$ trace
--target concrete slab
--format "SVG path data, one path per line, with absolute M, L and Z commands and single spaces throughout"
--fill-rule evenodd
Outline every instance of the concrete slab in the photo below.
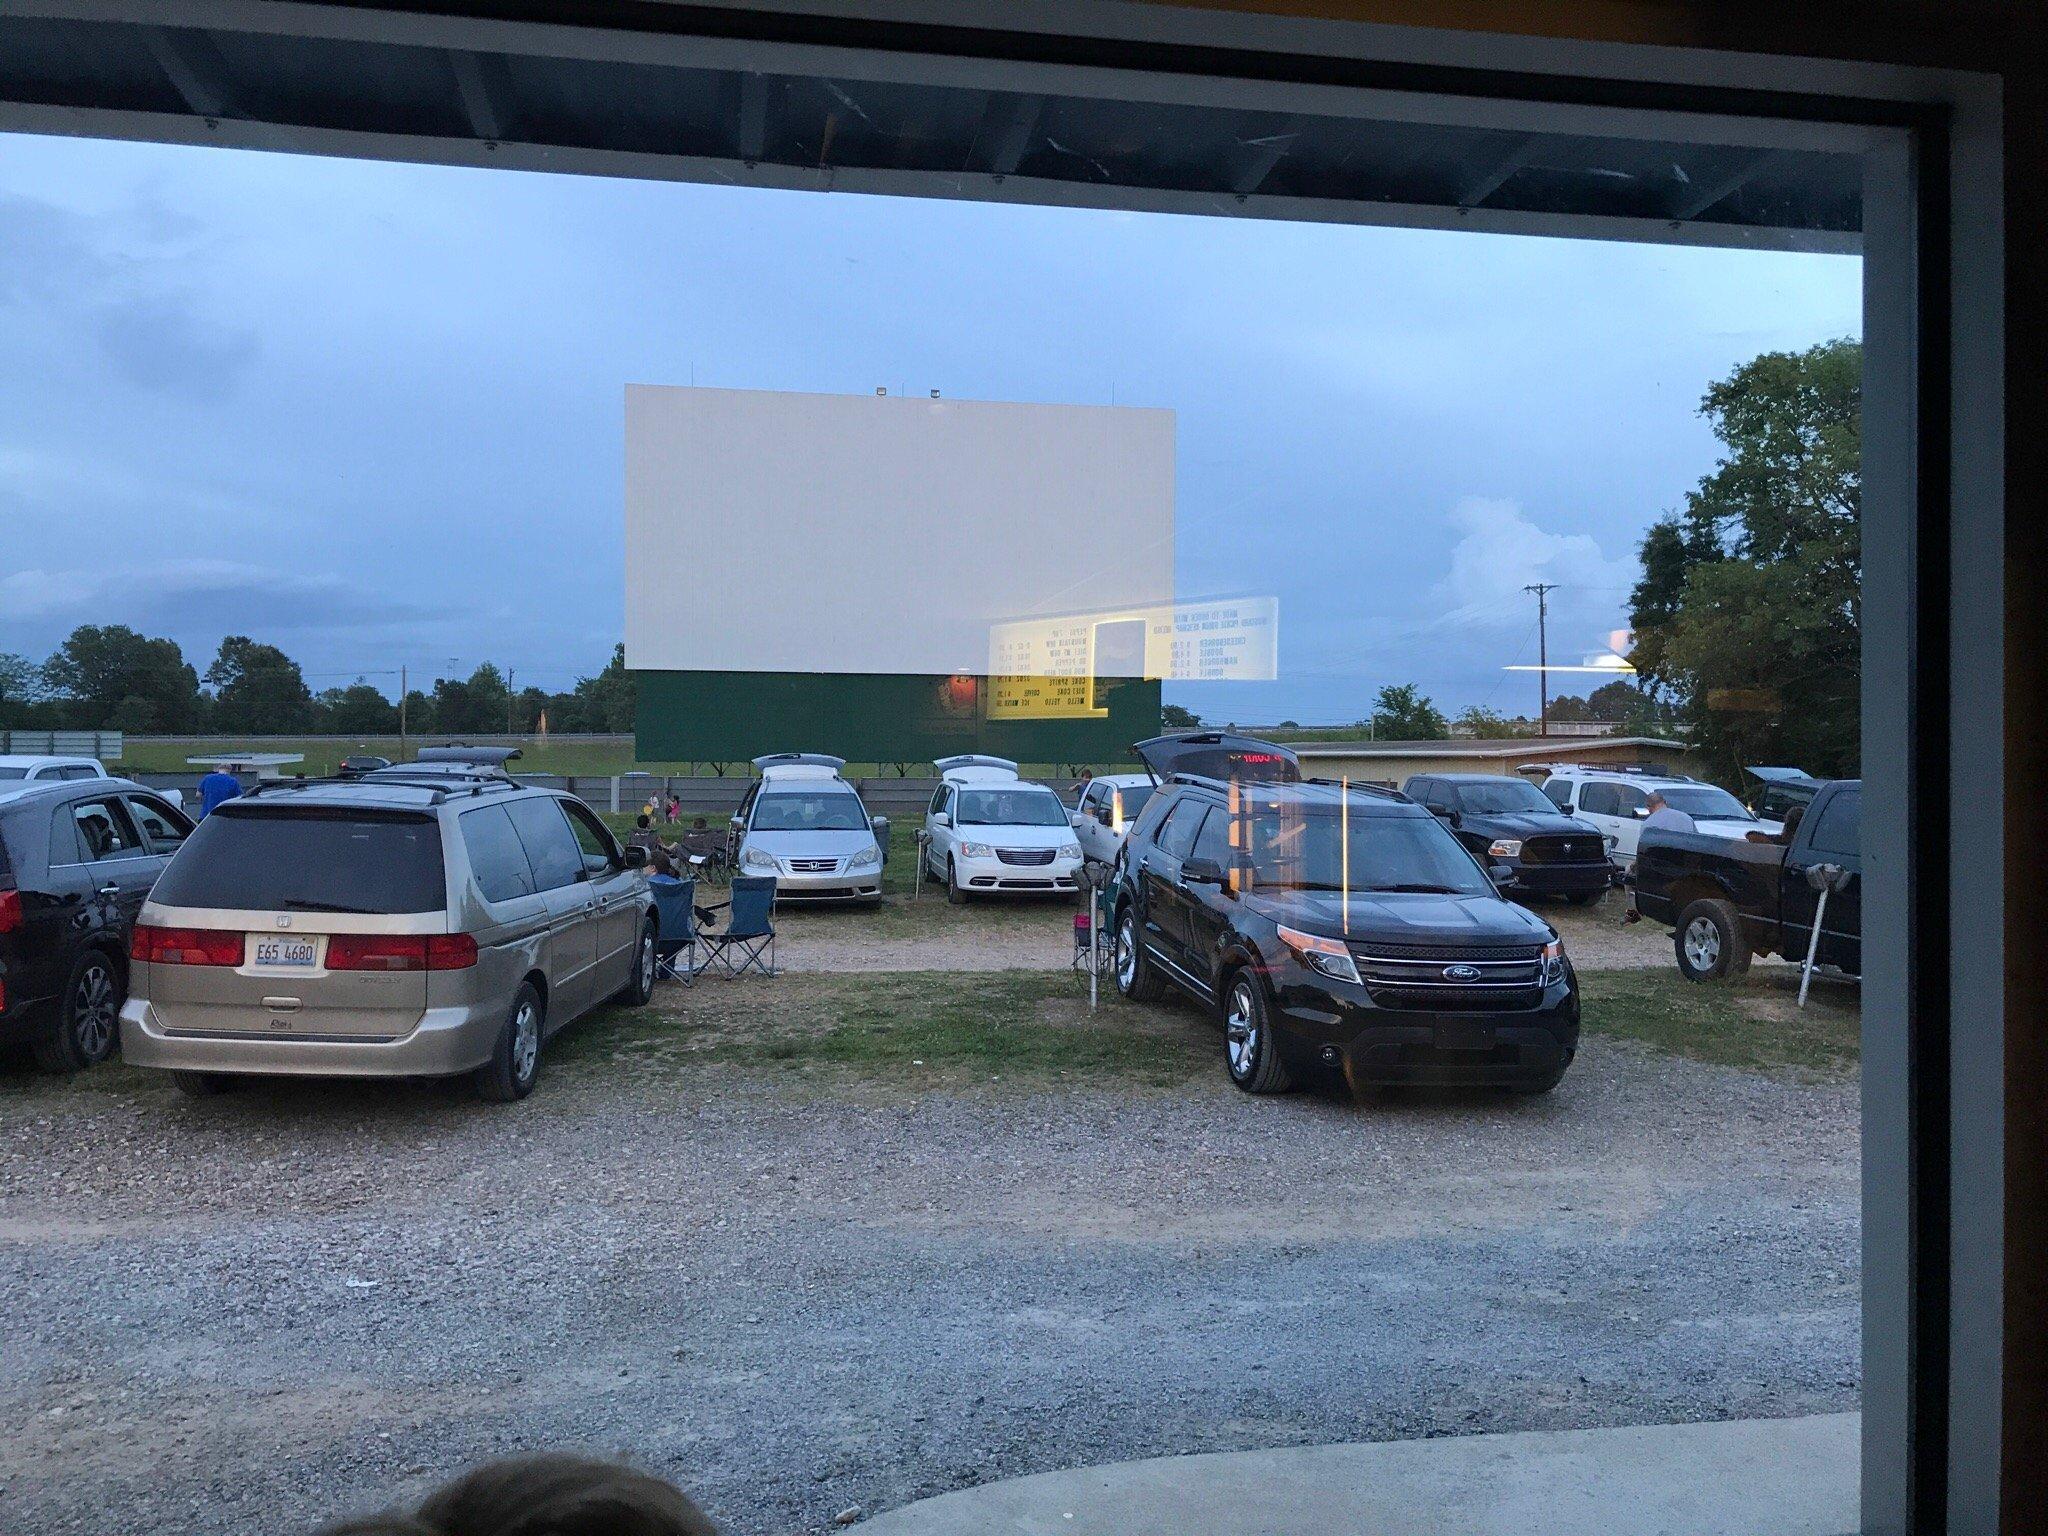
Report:
M 1858 1527 L 1858 1414 L 1459 1437 L 1162 1458 L 1032 1476 L 956 1492 L 882 1514 L 860 1527 L 876 1536 L 1210 1536 L 1844 1536 Z

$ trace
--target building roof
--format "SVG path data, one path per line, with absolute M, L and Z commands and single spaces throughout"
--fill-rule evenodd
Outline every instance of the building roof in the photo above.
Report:
M 1480 760 L 1576 757 L 1592 752 L 1606 755 L 1618 749 L 1647 749 L 1681 752 L 1688 750 L 1685 743 L 1649 737 L 1454 739 L 1411 741 L 1384 741 L 1370 740 L 1290 744 L 1290 749 L 1303 759 L 1340 758 L 1462 757 Z

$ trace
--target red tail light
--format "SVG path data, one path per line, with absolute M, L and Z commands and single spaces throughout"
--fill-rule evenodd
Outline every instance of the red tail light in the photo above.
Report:
M 415 971 L 440 971 L 464 969 L 476 964 L 478 951 L 474 938 L 467 934 L 441 935 L 369 935 L 339 934 L 329 937 L 326 959 L 327 970 Z
M 21 927 L 23 920 L 23 912 L 19 890 L 0 890 L 0 934 L 13 931 Z
M 243 963 L 246 935 L 240 931 L 179 928 L 137 924 L 131 937 L 130 954 L 132 959 L 158 964 L 236 967 Z

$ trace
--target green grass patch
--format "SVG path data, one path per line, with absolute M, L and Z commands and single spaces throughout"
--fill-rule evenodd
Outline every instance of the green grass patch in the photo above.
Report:
M 1172 1082 L 1214 1067 L 1218 1046 L 1211 1022 L 1189 1007 L 1130 1005 L 1105 988 L 1097 1013 L 1088 1010 L 1085 978 L 1066 972 L 899 972 L 831 975 L 787 974 L 770 979 L 703 977 L 692 989 L 664 986 L 647 1010 L 611 1010 L 578 1025 L 549 1048 L 550 1065 L 578 1069 L 629 1065 L 637 1071 L 684 1072 L 726 1067 L 819 1069 L 912 1085 L 987 1076 L 1043 1082 L 1096 1077 L 1106 1082 Z
M 1847 984 L 1817 978 L 1805 1009 L 1797 1007 L 1797 972 L 1790 967 L 1760 967 L 1739 982 L 1693 983 L 1673 969 L 1580 971 L 1584 1031 L 1632 1039 L 1670 1053 L 1716 1064 L 1761 1070 L 1794 1069 L 1833 1075 L 1855 1070 L 1860 1047 L 1860 993 Z

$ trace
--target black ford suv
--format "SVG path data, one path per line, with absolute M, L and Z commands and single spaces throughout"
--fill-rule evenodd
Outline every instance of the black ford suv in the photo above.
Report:
M 1600 828 L 1562 812 L 1543 792 L 1524 779 L 1476 773 L 1420 775 L 1408 779 L 1402 792 L 1441 818 L 1473 853 L 1491 868 L 1505 868 L 1511 872 L 1502 889 L 1518 896 L 1560 896 L 1580 906 L 1596 901 L 1614 882 L 1615 871 Z
M 0 1045 L 28 1044 L 45 1070 L 76 1071 L 112 1055 L 127 986 L 129 935 L 138 912 L 168 861 L 193 828 L 181 812 L 143 786 L 116 778 L 40 782 L 0 793 Z
M 1126 839 L 1112 892 L 1115 979 L 1125 997 L 1146 1002 L 1171 985 L 1220 1012 L 1231 1080 L 1250 1093 L 1282 1092 L 1298 1073 L 1318 1066 L 1340 1070 L 1354 1088 L 1398 1084 L 1497 1086 L 1537 1094 L 1558 1084 L 1575 1056 L 1579 1026 L 1578 984 L 1553 928 L 1497 894 L 1491 873 L 1428 811 L 1394 792 L 1301 779 L 1292 753 L 1256 740 L 1202 732 L 1141 742 L 1136 749 L 1162 783 Z

